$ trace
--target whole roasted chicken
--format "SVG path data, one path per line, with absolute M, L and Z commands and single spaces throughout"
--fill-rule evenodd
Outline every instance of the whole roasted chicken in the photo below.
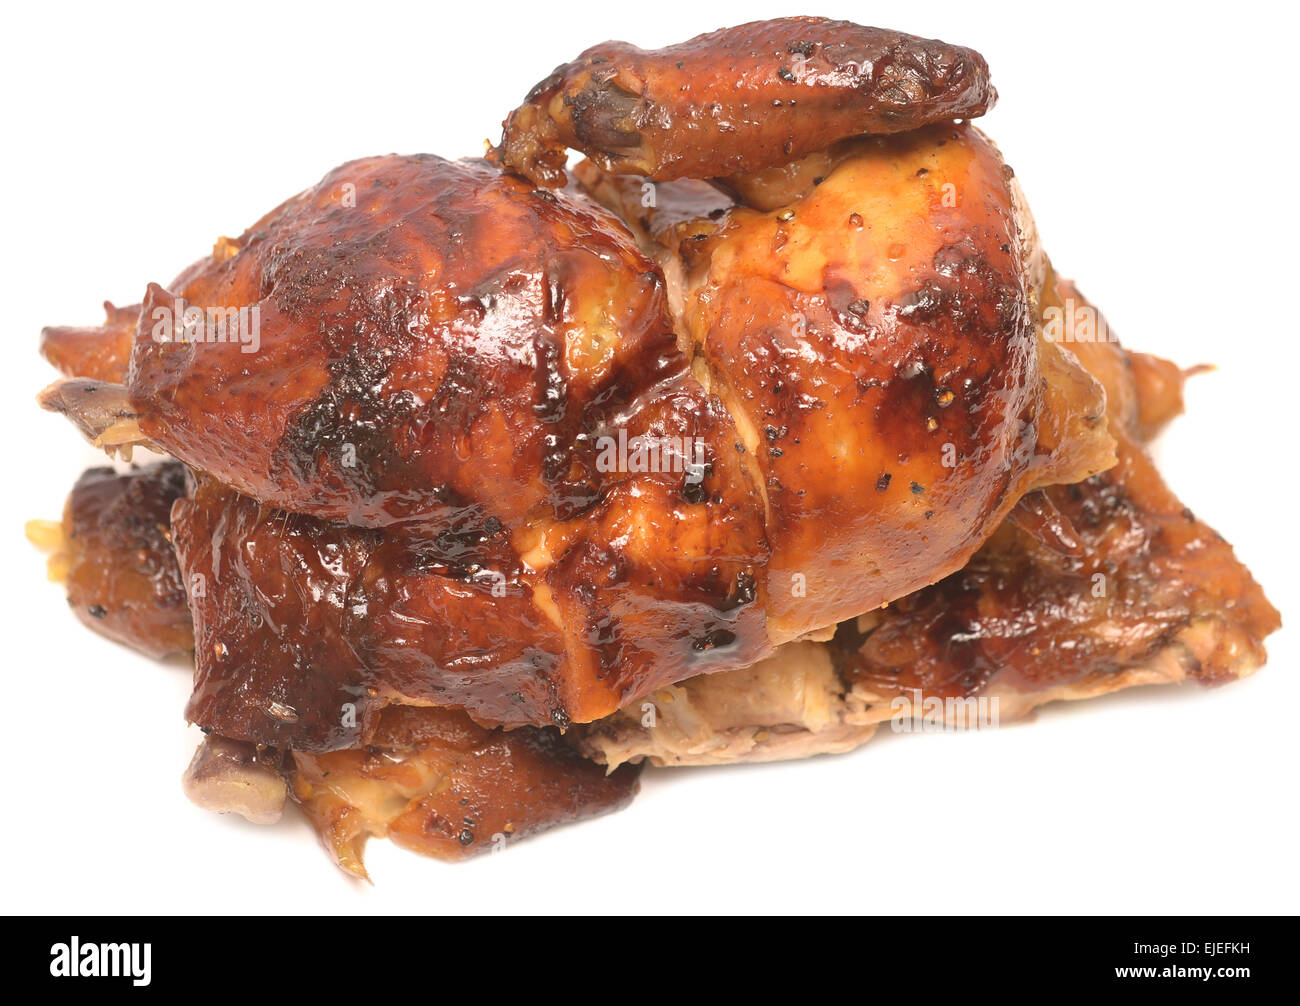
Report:
M 74 489 L 62 524 L 33 527 L 86 623 L 156 655 L 193 649 L 196 685 L 186 715 L 209 735 L 185 778 L 190 796 L 212 807 L 272 821 L 289 794 L 310 814 L 342 866 L 361 874 L 364 838 L 380 834 L 445 859 L 499 846 L 535 829 L 620 805 L 635 792 L 637 766 L 789 757 L 856 746 L 893 713 L 898 700 L 996 699 L 1008 718 L 1039 703 L 1155 681 L 1223 681 L 1256 669 L 1279 618 L 1229 548 L 1164 488 L 1141 444 L 1180 409 L 1183 374 L 1173 364 L 1121 350 L 1091 305 L 1052 272 L 1011 169 L 971 121 L 996 100 L 984 60 L 971 50 L 844 22 L 793 17 L 722 30 L 657 52 L 609 42 L 554 70 L 506 120 L 502 141 L 481 160 L 386 155 L 347 163 L 258 222 L 99 327 L 46 329 L 41 349 L 66 376 L 40 397 L 110 452 L 147 448 L 174 459 L 127 471 L 93 470 Z M 1079 313 L 1100 324 L 1101 338 L 1076 339 Z

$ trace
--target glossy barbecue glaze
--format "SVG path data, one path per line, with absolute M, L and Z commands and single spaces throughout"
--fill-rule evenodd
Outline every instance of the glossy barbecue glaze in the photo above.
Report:
M 506 120 L 502 144 L 493 155 L 508 167 L 543 185 L 563 185 L 566 147 L 579 148 L 609 171 L 634 173 L 658 179 L 702 178 L 752 172 L 817 152 L 850 135 L 900 133 L 932 122 L 982 115 L 996 99 L 983 58 L 972 50 L 887 30 L 820 18 L 799 17 L 757 22 L 724 29 L 661 50 L 646 51 L 622 42 L 607 42 L 591 48 L 535 86 L 524 104 Z
M 862 612 L 926 585 L 961 566 L 1022 495 L 1036 486 L 1082 479 L 1114 463 L 1100 386 L 1041 336 L 1037 309 L 1044 261 L 997 149 L 973 127 L 952 124 L 839 145 L 832 157 L 814 159 L 825 177 L 791 171 L 741 184 L 749 199 L 776 207 L 767 212 L 720 202 L 701 217 L 686 220 L 685 208 L 706 208 L 709 195 L 692 182 L 659 185 L 652 209 L 644 207 L 639 183 L 579 167 L 578 175 L 598 198 L 621 213 L 660 260 L 670 281 L 670 296 L 705 383 L 724 400 L 744 439 L 754 478 L 764 489 L 767 534 L 774 551 L 768 572 L 770 633 L 778 643 Z
M 185 493 L 184 467 L 174 462 L 159 462 L 121 474 L 107 467 L 88 470 L 78 479 L 66 502 L 60 539 L 51 561 L 51 573 L 65 582 L 69 606 L 81 621 L 98 632 L 156 658 L 191 651 L 194 644 L 186 597 L 170 540 L 169 516 L 173 501 Z
M 206 586 L 191 599 L 197 643 L 195 687 L 187 712 L 189 720 L 229 738 L 307 750 L 327 750 L 360 744 L 373 731 L 380 706 L 397 695 L 416 702 L 462 705 L 468 700 L 478 714 L 518 723 L 560 707 L 554 677 L 563 660 L 564 641 L 518 580 L 518 565 L 500 533 L 489 535 L 480 521 L 443 536 L 417 531 L 354 528 L 268 508 L 204 478 L 192 499 L 182 500 L 174 510 L 172 531 L 178 558 L 188 580 Z M 493 586 L 508 575 L 504 597 L 492 597 Z
M 474 519 L 436 532 L 416 523 L 366 530 L 266 508 L 206 478 L 173 512 L 173 538 L 187 581 L 207 585 L 191 598 L 197 643 L 195 687 L 188 718 L 227 737 L 314 752 L 352 746 L 367 734 L 384 704 L 401 701 L 463 708 L 483 723 L 558 725 L 597 718 L 659 683 L 754 659 L 766 646 L 754 580 L 725 549 L 711 544 L 709 521 L 672 510 L 676 475 L 668 473 L 616 488 L 592 517 L 529 554 L 546 571 L 544 576 L 522 565 L 501 526 Z M 559 561 L 536 555 L 554 545 Z M 704 566 L 693 557 L 717 552 Z
M 564 520 L 593 506 L 602 495 L 592 436 L 650 389 L 684 369 L 663 305 L 662 279 L 617 224 L 596 207 L 532 187 L 481 162 L 453 162 L 424 155 L 372 158 L 340 166 L 313 188 L 280 206 L 171 292 L 152 285 L 144 302 L 128 386 L 144 436 L 163 449 L 246 495 L 289 510 L 371 527 L 410 517 L 448 524 L 478 510 L 514 527 L 540 512 Z M 168 325 L 184 308 L 257 308 L 257 341 L 186 341 Z
M 41 396 L 105 448 L 156 445 L 196 470 L 191 494 L 174 505 L 172 531 L 194 618 L 197 681 L 188 714 L 234 756 L 211 760 L 222 793 L 229 773 L 286 765 L 298 797 L 346 868 L 359 871 L 363 836 L 380 833 L 444 858 L 627 799 L 633 783 L 570 760 L 554 729 L 600 719 L 686 679 L 720 689 L 730 731 L 746 724 L 724 691 L 778 644 L 809 634 L 798 646 L 807 680 L 829 687 L 812 721 L 848 729 L 840 745 L 881 719 L 881 702 L 913 686 L 935 696 L 1002 695 L 1032 703 L 1190 675 L 1214 682 L 1256 667 L 1277 616 L 1226 545 L 1167 492 L 1137 443 L 1176 407 L 1181 374 L 1106 344 L 1064 351 L 1045 336 L 1042 308 L 1056 302 L 1051 273 L 1009 169 L 967 118 L 993 102 L 984 61 L 968 50 L 823 19 L 789 19 L 722 31 L 655 54 L 612 42 L 555 71 L 510 118 L 494 163 L 390 156 L 348 163 L 256 224 L 97 329 L 47 329 L 43 351 L 72 378 Z M 123 597 L 177 574 L 161 562 L 135 569 Z M 578 184 L 559 189 L 567 144 L 591 156 Z M 216 315 L 253 329 L 211 342 Z M 764 694 L 765 718 L 792 689 L 787 678 Z M 176 629 L 176 596 L 154 599 Z
M 322 530 L 330 540 L 371 541 L 363 528 L 395 527 L 375 589 L 394 603 L 433 570 L 443 593 L 414 602 L 435 627 L 474 623 L 468 637 L 452 635 L 421 653 L 405 644 L 421 631 L 393 611 L 393 639 L 339 629 L 340 663 L 316 666 L 323 681 L 390 675 L 395 688 L 463 705 L 488 722 L 558 724 L 601 716 L 656 682 L 757 659 L 769 646 L 761 615 L 766 545 L 758 493 L 738 460 L 738 438 L 726 412 L 690 375 L 665 313 L 662 278 L 615 219 L 588 201 L 541 191 L 481 163 L 392 157 L 346 165 L 184 274 L 175 296 L 153 286 L 143 306 L 129 379 L 131 417 L 110 385 L 70 385 L 119 427 L 136 424 L 142 438 L 251 497 L 300 515 L 350 520 L 352 528 Z M 247 682 L 290 674 L 326 643 L 263 611 L 274 645 L 238 632 L 247 603 L 273 608 L 279 568 L 266 551 L 267 566 L 230 557 L 236 569 L 208 579 L 211 617 L 199 617 L 199 688 L 234 673 Z M 155 341 L 156 318 L 180 317 L 187 308 L 255 306 L 260 312 L 256 353 L 236 342 Z M 215 722 L 234 738 L 275 743 L 285 729 L 275 721 L 265 731 Z M 62 360 L 69 373 L 98 374 L 88 345 L 76 343 L 83 359 Z M 214 654 L 239 649 L 283 664 L 218 662 Z M 308 703 L 297 711 L 295 735 L 311 715 Z
M 314 755 L 294 752 L 289 770 L 292 797 L 303 807 L 340 867 L 364 878 L 363 849 L 368 836 L 386 837 L 404 848 L 445 860 L 456 860 L 490 851 L 498 851 L 531 834 L 561 824 L 616 810 L 630 801 L 637 791 L 638 767 L 625 766 L 607 775 L 604 768 L 576 754 L 555 729 L 485 730 L 451 710 L 395 707 L 385 711 L 367 748 Z
M 105 301 L 106 320 L 103 326 L 50 326 L 42 330 L 40 349 L 47 360 L 67 376 L 119 383 L 125 383 L 141 305 L 137 304 L 119 308 Z
M 850 750 L 868 741 L 883 722 L 895 730 L 978 728 L 1011 721 L 1048 702 L 1091 698 L 1137 685 L 1182 683 L 1219 684 L 1251 673 L 1265 661 L 1264 639 L 1279 626 L 1278 616 L 1225 541 L 1184 509 L 1155 475 L 1141 443 L 1182 409 L 1183 374 L 1172 363 L 1105 343 L 1072 347 L 1108 391 L 1111 426 L 1121 438 L 1119 466 L 1083 482 L 1028 494 L 1075 549 L 1009 518 L 962 571 L 884 608 L 842 623 L 831 643 L 788 643 L 756 666 L 682 681 L 651 695 L 657 718 L 650 729 L 640 708 L 631 708 L 574 731 L 580 750 L 610 766 L 647 761 L 659 765 L 699 765 L 787 759 Z M 1061 295 L 1085 303 L 1073 288 L 1063 283 Z
M 913 689 L 937 698 L 1002 695 L 1009 711 L 1029 698 L 1077 697 L 1137 684 L 1187 678 L 1214 685 L 1251 672 L 1265 661 L 1264 638 L 1280 626 L 1279 615 L 1224 539 L 1192 514 L 1165 485 L 1140 442 L 1180 407 L 1181 375 L 1163 360 L 1125 354 L 1114 341 L 1071 344 L 1070 349 L 1107 388 L 1120 461 L 1114 468 L 1074 485 L 1055 486 L 1042 491 L 1083 547 L 1077 555 L 1047 548 L 1011 522 L 1005 523 L 964 569 L 941 582 L 840 628 L 833 646 L 845 685 L 886 697 Z M 1060 297 L 1085 303 L 1073 286 L 1062 284 Z

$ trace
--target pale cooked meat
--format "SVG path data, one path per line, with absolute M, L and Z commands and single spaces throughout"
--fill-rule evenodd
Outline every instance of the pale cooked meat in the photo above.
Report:
M 234 813 L 255 824 L 272 824 L 280 819 L 287 796 L 287 788 L 281 765 L 283 755 L 272 750 L 259 749 L 254 745 L 209 734 L 200 745 L 182 778 L 182 788 L 189 799 L 200 807 L 218 813 Z
M 583 754 L 612 767 L 644 761 L 660 766 L 721 764 L 745 761 L 776 761 L 851 750 L 872 737 L 877 721 L 846 701 L 843 682 L 834 667 L 832 650 L 825 644 L 803 641 L 783 645 L 774 655 L 749 668 L 698 677 L 663 688 L 610 717 L 574 730 L 575 740 Z

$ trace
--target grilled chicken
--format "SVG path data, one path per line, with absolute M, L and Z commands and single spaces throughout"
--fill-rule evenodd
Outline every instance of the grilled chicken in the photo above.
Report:
M 96 327 L 46 329 L 41 349 L 66 376 L 40 398 L 112 454 L 148 446 L 184 464 L 91 477 L 75 490 L 63 529 L 35 529 L 67 555 L 70 601 L 98 629 L 155 654 L 194 648 L 196 686 L 186 714 L 209 734 L 186 776 L 186 791 L 201 804 L 270 822 L 290 796 L 305 808 L 342 867 L 361 876 L 364 838 L 380 834 L 441 858 L 460 858 L 546 826 L 620 806 L 636 789 L 634 761 L 676 764 L 787 757 L 858 745 L 901 699 L 998 701 L 1007 719 L 1041 702 L 1158 680 L 1223 681 L 1255 669 L 1278 617 L 1227 546 L 1164 488 L 1140 444 L 1180 407 L 1182 374 L 1171 364 L 1103 343 L 1065 344 L 1052 313 L 1083 298 L 1056 279 L 1014 176 L 991 141 L 969 122 L 996 99 L 982 58 L 967 49 L 841 22 L 796 17 L 725 30 L 653 53 L 610 42 L 557 69 L 507 118 L 501 144 L 478 161 L 390 155 L 345 163 L 186 270 Z M 568 146 L 588 159 L 566 172 Z

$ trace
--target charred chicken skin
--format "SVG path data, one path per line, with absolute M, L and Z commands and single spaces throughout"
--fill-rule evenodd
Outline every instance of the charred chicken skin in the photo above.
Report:
M 1105 344 L 1060 345 L 1046 319 L 1066 294 L 1041 248 L 1019 186 L 994 145 L 969 122 L 996 99 L 983 60 L 971 50 L 842 22 L 795 17 L 722 30 L 655 53 L 609 42 L 556 69 L 506 120 L 502 141 L 483 161 L 395 155 L 348 162 L 129 308 L 109 307 L 103 327 L 46 329 L 41 349 L 66 376 L 40 397 L 109 451 L 153 448 L 176 460 L 148 470 L 83 478 L 53 545 L 79 541 L 68 575 L 70 601 L 94 627 L 155 654 L 194 649 L 195 687 L 186 715 L 209 734 L 185 781 L 196 801 L 272 821 L 287 796 L 302 804 L 342 866 L 360 875 L 364 837 L 380 834 L 441 858 L 459 858 L 558 822 L 620 806 L 636 789 L 631 762 L 698 763 L 842 750 L 865 740 L 898 694 L 1003 697 L 1013 710 L 1152 680 L 1224 680 L 1257 667 L 1278 617 L 1221 539 L 1189 516 L 1156 475 L 1140 443 L 1180 407 L 1182 375 L 1171 365 Z M 101 529 L 127 519 L 156 529 L 131 555 Z M 651 729 L 638 718 L 645 701 L 675 706 Z M 1091 594 L 1095 575 L 1115 578 L 1111 593 Z M 567 147 L 588 158 L 566 173 Z

